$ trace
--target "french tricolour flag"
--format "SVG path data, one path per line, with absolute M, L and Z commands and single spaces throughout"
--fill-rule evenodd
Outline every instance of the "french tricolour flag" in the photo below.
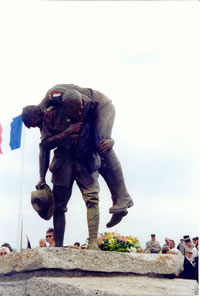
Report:
M 15 149 L 20 148 L 21 144 L 22 126 L 22 119 L 21 115 L 20 115 L 3 124 L 0 123 L 0 153 L 3 154 L 10 151 Z

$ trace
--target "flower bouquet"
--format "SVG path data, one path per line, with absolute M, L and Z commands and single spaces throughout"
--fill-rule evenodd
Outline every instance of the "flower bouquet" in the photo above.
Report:
M 138 239 L 135 237 L 129 236 L 131 235 L 126 236 L 119 234 L 111 232 L 104 232 L 106 233 L 100 235 L 98 238 L 98 246 L 101 250 L 106 251 L 128 252 L 134 252 L 132 253 L 141 252 L 141 247 Z

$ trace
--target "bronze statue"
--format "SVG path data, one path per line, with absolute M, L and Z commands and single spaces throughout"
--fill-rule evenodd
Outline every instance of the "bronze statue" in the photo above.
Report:
M 49 90 L 41 103 L 37 106 L 28 106 L 23 109 L 22 119 L 27 127 L 40 127 L 41 133 L 40 156 L 40 180 L 36 187 L 39 189 L 45 184 L 45 178 L 49 163 L 49 156 L 50 150 L 56 148 L 50 170 L 52 173 L 53 190 L 55 201 L 54 223 L 56 246 L 62 246 L 65 226 L 65 221 L 64 212 L 71 193 L 72 184 L 75 179 L 82 192 L 87 208 L 88 214 L 89 244 L 92 248 L 96 248 L 95 239 L 97 235 L 99 214 L 98 213 L 98 180 L 97 182 L 98 171 L 102 175 L 108 186 L 112 195 L 113 205 L 109 211 L 113 214 L 111 220 L 107 223 L 107 227 L 111 227 L 119 223 L 124 216 L 128 213 L 126 209 L 133 205 L 132 200 L 127 191 L 125 185 L 121 166 L 112 148 L 114 143 L 111 137 L 112 126 L 114 121 L 115 111 L 111 100 L 101 93 L 97 91 L 87 88 L 81 88 L 72 84 L 68 85 L 57 85 Z M 92 184 L 84 193 L 83 189 L 88 183 Z M 93 192 L 94 196 L 90 197 Z M 93 214 L 89 214 L 90 210 Z

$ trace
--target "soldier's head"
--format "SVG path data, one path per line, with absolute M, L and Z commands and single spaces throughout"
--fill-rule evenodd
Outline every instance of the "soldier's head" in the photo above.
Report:
M 43 118 L 43 113 L 39 106 L 35 105 L 29 105 L 25 107 L 24 106 L 22 113 L 22 120 L 25 125 L 27 128 L 34 127 L 41 127 Z
M 62 98 L 63 106 L 65 108 L 66 112 L 71 119 L 75 121 L 81 121 L 81 120 L 83 113 L 83 107 L 84 109 L 82 97 L 80 93 L 78 91 L 74 90 L 69 90 L 65 92 Z

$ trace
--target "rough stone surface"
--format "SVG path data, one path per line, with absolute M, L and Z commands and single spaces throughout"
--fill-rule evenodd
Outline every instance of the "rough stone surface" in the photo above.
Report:
M 0 283 L 0 296 L 76 296 L 92 296 L 96 295 L 103 296 L 118 296 L 141 295 L 139 296 L 148 295 L 178 295 L 182 296 L 187 295 L 195 295 L 196 282 L 192 280 L 172 279 L 174 280 L 165 279 L 151 278 L 144 276 L 131 276 L 123 277 L 119 276 L 117 277 L 90 277 L 68 278 L 33 278 L 26 281 L 21 281 L 13 283 Z
M 158 295 L 195 295 L 195 290 L 197 286 L 196 281 L 191 280 L 173 279 L 164 278 L 165 275 L 175 273 L 181 269 L 183 261 L 179 256 L 173 255 L 145 254 L 132 254 L 124 253 L 69 249 L 63 248 L 39 248 L 16 253 L 0 258 L 0 296 L 90 296 L 97 295 L 101 296 Z
M 176 255 L 149 254 L 126 253 L 97 251 L 89 250 L 78 250 L 70 248 L 37 248 L 35 249 L 28 250 L 18 253 L 13 253 L 8 256 L 0 258 L 0 278 L 5 275 L 10 275 L 15 273 L 35 271 L 38 270 L 49 270 L 53 269 L 67 271 L 77 271 L 109 273 L 122 273 L 151 274 L 160 274 L 160 275 L 176 273 L 182 269 L 183 259 Z

